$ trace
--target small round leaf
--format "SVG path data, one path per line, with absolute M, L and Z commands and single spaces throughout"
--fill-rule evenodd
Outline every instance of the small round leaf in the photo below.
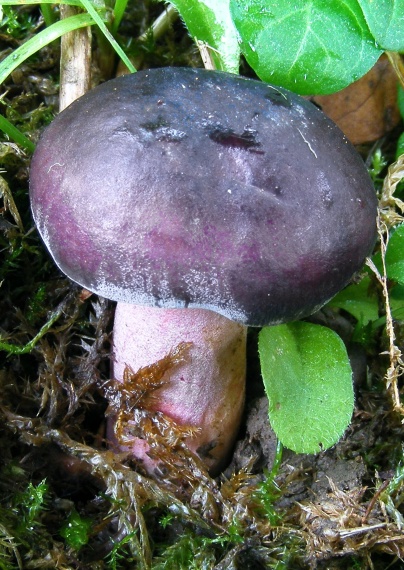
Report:
M 287 447 L 298 453 L 316 453 L 330 447 L 340 439 L 349 424 L 353 411 L 354 399 L 351 368 L 345 347 L 339 336 L 328 328 L 305 322 L 297 322 L 279 326 L 262 328 L 259 337 L 259 350 L 263 379 L 269 402 L 269 417 L 272 427 L 280 441 Z

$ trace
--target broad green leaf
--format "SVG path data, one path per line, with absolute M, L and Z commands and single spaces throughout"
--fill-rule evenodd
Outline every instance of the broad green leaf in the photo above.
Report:
M 404 0 L 358 0 L 370 30 L 376 41 L 384 50 L 395 51 L 404 51 Z
M 371 279 L 365 276 L 359 283 L 350 285 L 337 294 L 329 303 L 330 306 L 339 308 L 348 312 L 352 315 L 360 322 L 365 325 L 370 321 L 376 321 L 379 317 L 379 304 L 376 292 L 371 289 Z
M 280 441 L 287 447 L 298 453 L 316 453 L 335 444 L 343 434 L 349 423 L 353 412 L 354 400 L 351 369 L 345 346 L 337 334 L 325 327 L 304 322 L 296 322 L 291 324 L 262 328 L 259 337 L 259 350 L 263 380 L 269 401 L 269 417 L 272 427 Z
M 404 284 L 404 223 L 395 229 L 388 241 L 385 259 L 387 275 L 388 278 L 398 282 L 400 284 Z
M 236 31 L 230 15 L 229 6 L 229 0 L 173 0 L 171 2 L 179 12 L 186 25 L 191 36 L 196 39 L 205 43 L 212 48 L 211 55 L 218 69 L 238 74 L 240 53 Z
M 262 80 L 282 86 L 301 94 L 323 94 L 338 91 L 362 76 L 374 65 L 382 51 L 376 44 L 369 30 L 357 0 L 296 0 L 292 3 L 288 0 L 230 0 L 230 10 L 241 40 L 241 49 L 248 62 Z

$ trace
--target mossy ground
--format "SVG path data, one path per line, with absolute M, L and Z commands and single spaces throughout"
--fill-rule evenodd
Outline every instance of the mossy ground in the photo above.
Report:
M 388 357 L 379 355 L 389 347 L 383 330 L 369 338 L 353 358 L 356 366 L 356 411 L 346 437 L 333 449 L 313 457 L 285 453 L 279 466 L 273 470 L 273 460 L 280 457 L 269 429 L 256 354 L 255 333 L 250 334 L 249 393 L 246 417 L 231 465 L 223 476 L 213 481 L 179 440 L 174 451 L 157 432 L 144 435 L 159 442 L 167 468 L 164 478 L 154 480 L 142 474 L 139 467 L 108 451 L 103 438 L 109 376 L 110 339 L 113 305 L 80 289 L 61 275 L 44 248 L 33 225 L 28 200 L 29 155 L 5 137 L 0 137 L 0 195 L 3 201 L 0 223 L 0 327 L 2 347 L 0 364 L 0 569 L 28 568 L 97 569 L 139 568 L 168 569 L 286 568 L 404 569 L 404 466 L 402 418 L 394 411 L 383 378 L 389 365 Z M 1 88 L 1 112 L 34 141 L 57 109 L 59 45 L 54 43 L 13 73 Z M 120 30 L 121 41 L 140 66 L 200 65 L 199 55 L 178 21 L 157 43 L 149 35 L 140 43 L 127 39 L 140 36 L 161 10 L 156 4 L 139 3 L 129 12 Z M 5 10 L 0 33 L 1 57 L 5 56 L 41 26 L 40 12 L 34 5 Z M 352 326 L 348 315 L 324 310 L 315 319 L 335 328 Z M 395 134 L 377 143 L 388 163 L 391 159 Z M 402 323 L 395 323 L 396 345 L 404 344 Z M 93 75 L 96 83 L 102 75 L 94 59 Z

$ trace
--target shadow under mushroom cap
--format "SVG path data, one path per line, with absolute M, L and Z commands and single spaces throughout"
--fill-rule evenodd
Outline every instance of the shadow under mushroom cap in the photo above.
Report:
M 103 296 L 119 301 L 168 307 L 203 307 L 249 325 L 267 325 L 300 318 L 313 312 L 338 292 L 361 266 L 374 245 L 376 234 L 376 195 L 361 158 L 339 130 L 323 113 L 309 102 L 281 88 L 226 73 L 184 68 L 163 68 L 124 76 L 100 85 L 65 109 L 44 132 L 32 160 L 30 188 L 33 215 L 39 230 L 57 265 L 74 281 Z

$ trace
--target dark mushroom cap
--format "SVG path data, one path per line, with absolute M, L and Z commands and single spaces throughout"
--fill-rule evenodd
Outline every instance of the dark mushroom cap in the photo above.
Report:
M 266 325 L 297 319 L 314 312 L 345 286 L 373 248 L 376 234 L 376 196 L 363 162 L 339 129 L 308 101 L 281 88 L 229 74 L 198 69 L 164 68 L 124 76 L 100 85 L 65 109 L 44 132 L 32 160 L 30 187 L 33 215 L 43 239 L 62 272 L 88 289 L 113 300 L 167 307 L 198 307 L 210 309 L 248 325 Z

